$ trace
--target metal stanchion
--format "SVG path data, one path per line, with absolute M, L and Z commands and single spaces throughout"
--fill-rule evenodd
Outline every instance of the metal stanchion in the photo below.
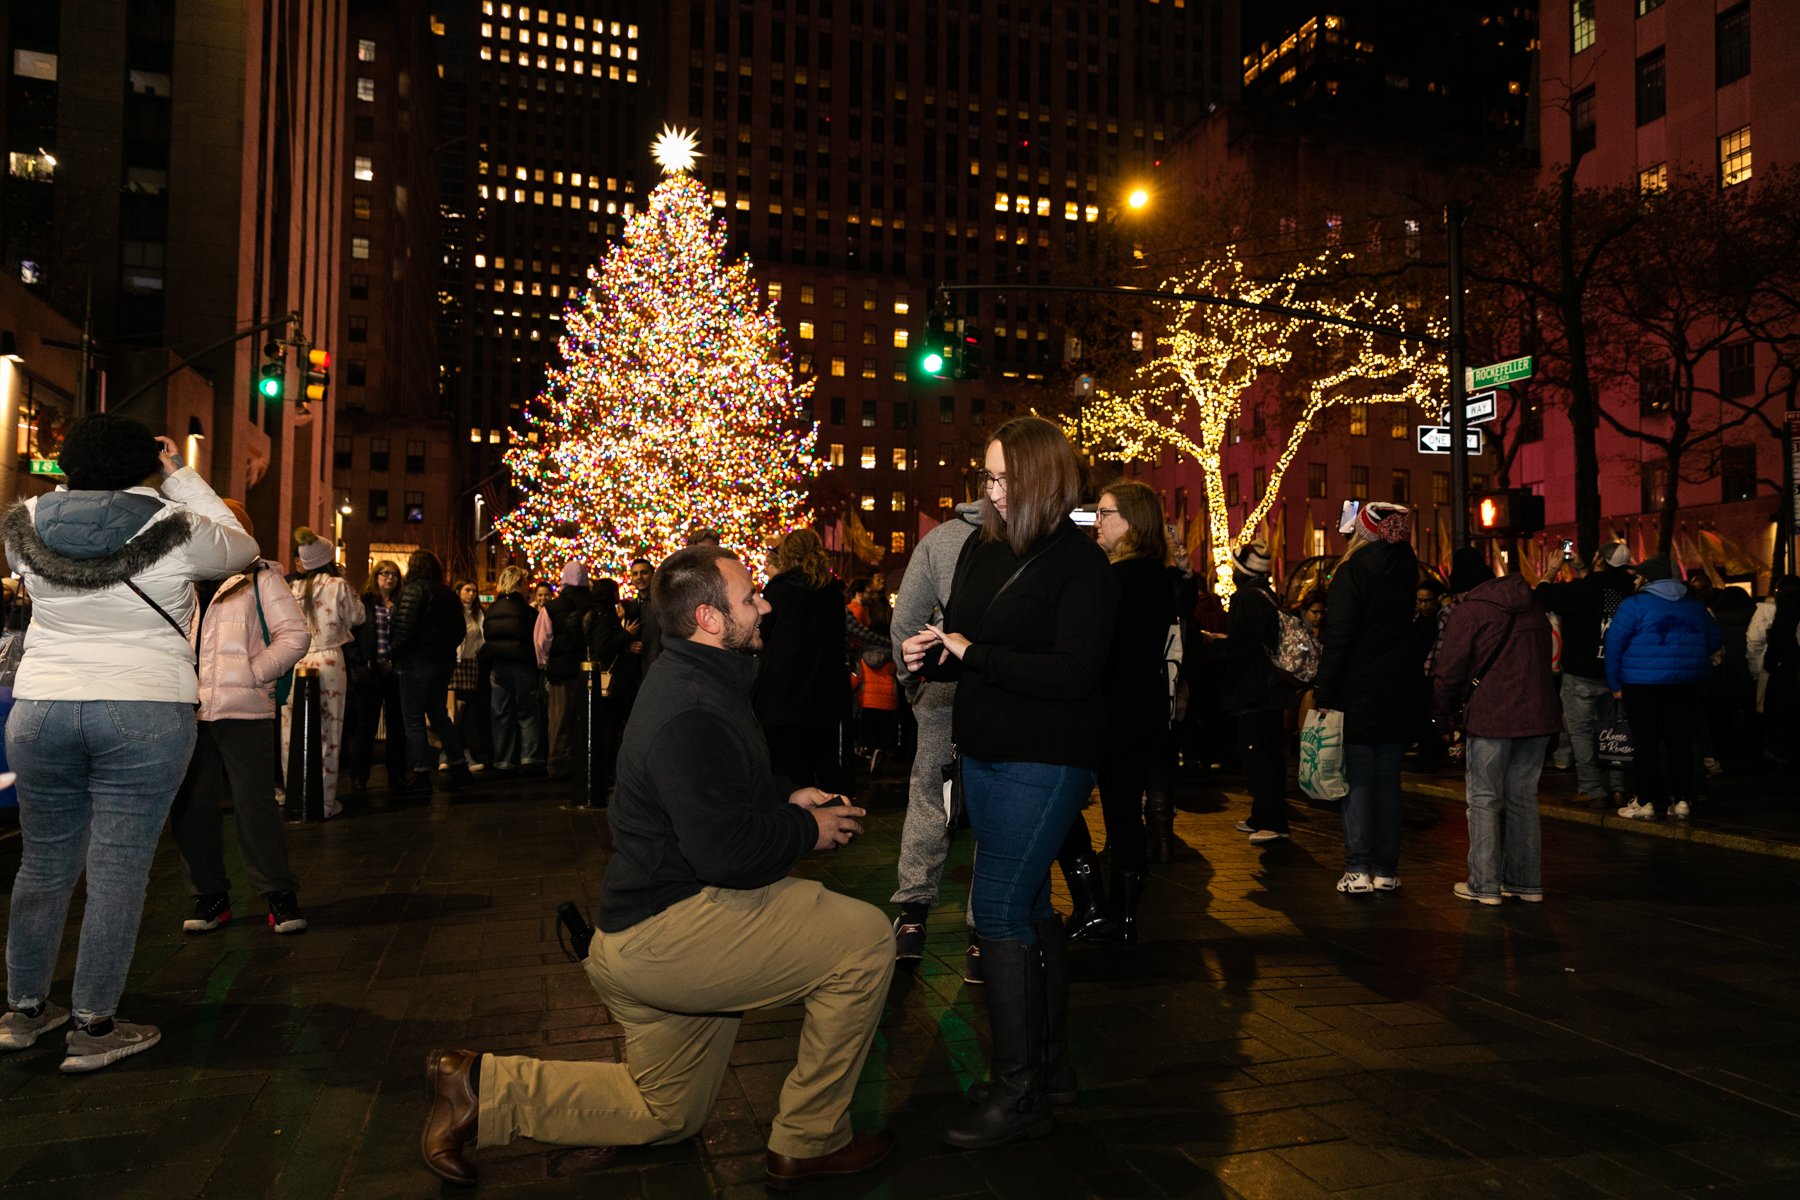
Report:
M 291 705 L 289 754 L 285 765 L 286 791 L 285 817 L 287 821 L 297 823 L 323 822 L 324 818 L 323 773 L 323 737 L 320 686 L 321 680 L 316 669 L 301 665 L 295 669 Z
M 605 678 L 610 674 L 597 664 L 584 661 L 581 665 L 581 676 L 584 692 L 579 718 L 583 725 L 578 742 L 582 749 L 583 765 L 572 777 L 576 789 L 568 806 L 573 808 L 604 809 L 607 803 L 607 787 L 603 753 L 605 732 L 602 709 L 606 698 Z

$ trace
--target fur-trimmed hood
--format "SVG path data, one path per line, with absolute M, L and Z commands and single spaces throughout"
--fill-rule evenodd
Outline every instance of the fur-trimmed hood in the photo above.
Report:
M 63 492 L 51 493 L 37 499 L 35 519 L 30 505 L 22 501 L 14 504 L 0 520 L 0 535 L 14 558 L 36 575 L 72 590 L 93 591 L 110 587 L 139 575 L 193 538 L 194 519 L 184 509 L 162 513 L 172 507 L 158 497 L 131 492 Z

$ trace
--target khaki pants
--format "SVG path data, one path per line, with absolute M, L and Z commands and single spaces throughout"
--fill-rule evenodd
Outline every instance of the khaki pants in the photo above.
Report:
M 743 1012 L 802 1002 L 806 1008 L 797 1061 L 783 1087 L 768 1149 L 793 1158 L 815 1157 L 840 1150 L 850 1139 L 849 1105 L 880 1018 L 895 961 L 891 928 L 882 911 L 807 880 L 785 879 L 755 892 L 710 888 L 619 934 L 596 934 L 586 966 L 591 982 L 625 1032 L 623 1063 L 555 1061 L 485 1054 L 481 1063 L 477 1146 L 496 1146 L 521 1136 L 557 1145 L 608 1146 L 674 1143 L 693 1135 L 703 1127 L 721 1085 Z

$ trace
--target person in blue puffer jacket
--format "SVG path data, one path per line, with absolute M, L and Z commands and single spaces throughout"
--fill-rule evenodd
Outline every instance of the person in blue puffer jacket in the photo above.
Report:
M 1605 633 L 1605 669 L 1612 695 L 1623 700 L 1633 739 L 1632 775 L 1636 796 L 1617 813 L 1628 819 L 1657 820 L 1670 796 L 1668 815 L 1689 818 L 1698 787 L 1695 735 L 1702 717 L 1700 708 L 1702 687 L 1711 678 L 1712 658 L 1724 642 L 1719 626 L 1704 604 L 1674 577 L 1669 557 L 1659 554 L 1631 568 L 1643 583 L 1641 590 L 1622 601 Z

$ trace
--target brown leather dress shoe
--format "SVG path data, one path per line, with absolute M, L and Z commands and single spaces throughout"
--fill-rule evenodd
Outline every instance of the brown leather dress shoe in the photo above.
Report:
M 474 1185 L 478 1174 L 463 1158 L 462 1147 L 476 1136 L 478 1112 L 477 1068 L 480 1056 L 475 1051 L 430 1051 L 426 1061 L 426 1092 L 432 1103 L 421 1137 L 421 1151 L 427 1167 L 442 1179 L 455 1184 Z
M 890 1130 L 855 1132 L 850 1142 L 838 1151 L 825 1155 L 807 1158 L 792 1158 L 769 1150 L 766 1157 L 767 1186 L 777 1190 L 787 1190 L 812 1180 L 855 1174 L 879 1165 L 893 1150 L 895 1138 Z

